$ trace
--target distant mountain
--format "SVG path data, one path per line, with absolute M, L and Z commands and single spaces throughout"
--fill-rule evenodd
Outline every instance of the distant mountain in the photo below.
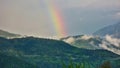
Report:
M 16 34 L 15 34 L 2 30 L 0 30 L 0 37 L 12 38 L 16 37 L 20 37 L 22 35 Z
M 120 21 L 119 23 L 105 27 L 99 30 L 92 34 L 95 35 L 103 36 L 107 35 L 111 35 L 117 38 L 120 38 Z
M 90 63 L 90 64 L 94 66 L 93 68 L 94 68 L 100 64 L 104 61 L 120 57 L 120 56 L 109 51 L 101 49 L 93 50 L 84 49 L 80 48 L 74 47 L 73 46 L 62 41 L 49 39 L 39 38 L 30 37 L 22 38 L 7 39 L 0 37 L 0 52 L 4 54 L 6 54 L 10 56 L 15 56 L 13 57 L 21 58 L 26 61 L 30 63 L 30 64 L 34 64 L 38 66 L 40 68 L 61 68 L 62 62 L 63 60 L 65 63 L 69 63 L 70 59 L 74 61 L 76 63 L 77 61 L 77 63 L 86 61 Z M 116 66 L 119 67 L 120 63 L 119 65 Z M 117 65 L 115 64 L 114 64 L 115 66 Z M 86 39 L 88 39 L 87 37 Z M 19 63 L 19 60 L 18 61 Z

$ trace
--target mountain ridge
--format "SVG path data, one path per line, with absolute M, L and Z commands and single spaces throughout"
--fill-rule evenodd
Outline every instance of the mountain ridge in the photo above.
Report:
M 105 28 L 102 28 L 92 34 L 95 35 L 102 36 L 111 35 L 116 38 L 120 38 L 120 22 L 118 22 L 118 23 L 104 27 Z
M 120 39 L 112 37 L 113 36 L 107 35 L 105 37 L 101 37 L 92 35 L 79 35 L 77 36 L 71 36 L 64 38 L 60 39 L 63 41 L 70 44 L 75 47 L 87 49 L 92 50 L 100 49 L 104 49 L 112 52 L 120 55 Z
M 0 29 L 0 37 L 13 38 L 18 37 L 22 36 L 21 35 L 8 32 L 9 31 L 5 31 Z

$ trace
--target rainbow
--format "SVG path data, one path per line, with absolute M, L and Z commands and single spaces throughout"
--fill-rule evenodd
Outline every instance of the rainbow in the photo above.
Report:
M 66 30 L 63 18 L 61 13 L 58 7 L 56 6 L 58 5 L 54 5 L 56 4 L 51 1 L 52 0 L 49 1 L 45 0 L 46 6 L 47 4 L 48 10 L 50 12 L 48 12 L 52 21 L 56 32 L 56 36 L 61 37 L 66 36 L 67 33 Z

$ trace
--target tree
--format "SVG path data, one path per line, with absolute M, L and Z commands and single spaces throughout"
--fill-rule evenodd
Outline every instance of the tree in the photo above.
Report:
M 102 68 L 112 68 L 111 65 L 110 61 L 106 61 L 99 67 Z

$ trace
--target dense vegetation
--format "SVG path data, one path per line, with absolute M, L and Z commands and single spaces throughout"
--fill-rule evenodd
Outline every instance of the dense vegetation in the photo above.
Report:
M 18 58 L 14 56 L 10 56 L 0 53 L 0 68 L 37 68 L 37 66 L 33 64 L 31 64 L 27 62 L 22 59 Z
M 23 59 L 25 63 L 26 62 L 29 62 L 29 64 L 37 65 L 40 68 L 61 68 L 62 66 L 62 61 L 64 61 L 64 63 L 68 65 L 69 63 L 69 62 L 70 57 L 72 61 L 76 63 L 80 63 L 84 61 L 85 61 L 89 62 L 90 66 L 91 64 L 95 67 L 102 63 L 104 61 L 112 59 L 119 57 L 120 57 L 120 56 L 108 51 L 104 50 L 90 50 L 77 48 L 70 45 L 62 41 L 54 40 L 50 39 L 36 38 L 32 37 L 22 38 L 10 39 L 6 39 L 1 37 L 0 40 L 0 52 L 8 56 L 14 56 L 13 58 L 18 59 L 20 59 L 19 60 L 11 60 L 13 63 L 14 61 L 13 65 L 16 62 L 22 62 L 22 61 Z M 116 66 L 116 68 L 120 65 L 120 64 L 118 64 L 114 66 Z M 7 65 L 7 62 L 5 62 L 3 63 Z M 20 58 L 21 59 L 22 59 L 21 61 Z M 115 63 L 114 61 L 113 63 Z M 24 63 L 23 64 L 24 66 Z
M 110 61 L 106 61 L 104 62 L 100 65 L 96 67 L 95 67 L 89 63 L 88 62 L 80 63 L 73 63 L 71 60 L 70 62 L 67 66 L 65 63 L 63 63 L 62 68 L 112 68 L 111 63 Z

